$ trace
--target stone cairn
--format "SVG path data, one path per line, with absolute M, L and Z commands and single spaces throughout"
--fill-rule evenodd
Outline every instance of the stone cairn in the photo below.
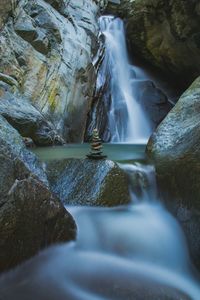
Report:
M 93 131 L 91 143 L 91 150 L 90 152 L 87 156 L 88 158 L 93 159 L 104 159 L 108 156 L 102 154 L 102 143 L 100 138 L 99 137 L 98 131 L 99 130 L 95 129 Z

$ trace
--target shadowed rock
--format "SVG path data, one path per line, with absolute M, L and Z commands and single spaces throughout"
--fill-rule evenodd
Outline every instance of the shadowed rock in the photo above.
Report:
M 200 120 L 199 116 L 200 112 L 200 78 L 199 76 L 181 97 L 178 102 L 159 126 L 152 136 L 148 144 L 147 149 L 148 154 L 155 162 L 157 174 L 160 186 L 166 200 L 170 208 L 182 223 L 189 241 L 192 255 L 195 264 L 200 268 L 200 223 L 199 219 L 200 209 L 200 187 L 199 183 L 200 171 Z
M 71 216 L 64 208 L 59 201 L 51 193 L 48 188 L 48 182 L 42 166 L 34 155 L 26 149 L 20 135 L 8 124 L 6 120 L 0 117 L 0 210 L 0 247 L 1 251 L 0 256 L 0 271 L 6 270 L 15 266 L 34 255 L 43 248 L 51 244 L 71 240 L 75 238 L 76 228 L 75 224 Z
M 2 81 L 0 76 L 0 94 L 1 98 L 0 105 L 0 114 L 24 137 L 29 137 L 33 140 L 35 144 L 39 146 L 54 145 L 61 145 L 65 143 L 63 139 L 59 136 L 52 122 L 47 120 L 27 99 L 23 97 L 17 92 L 12 92 L 12 87 L 8 84 Z
M 109 11 L 121 16 L 127 20 L 127 36 L 131 46 L 132 50 L 152 64 L 171 76 L 175 77 L 176 82 L 181 81 L 188 83 L 192 82 L 200 73 L 200 32 L 199 28 L 200 8 L 200 4 L 198 1 L 178 0 L 169 1 L 157 0 L 137 0 L 133 1 L 127 0 L 122 0 L 121 5 L 115 6 L 110 5 Z

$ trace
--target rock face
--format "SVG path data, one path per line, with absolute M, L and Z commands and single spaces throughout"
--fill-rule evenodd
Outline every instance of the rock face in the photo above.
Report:
M 0 30 L 3 27 L 6 21 L 10 14 L 11 15 L 13 13 L 19 0 L 1 0 L 0 13 Z
M 137 80 L 132 84 L 133 86 L 133 92 L 135 97 L 140 104 L 144 111 L 149 121 L 149 123 L 152 129 L 152 131 L 156 129 L 156 128 L 164 118 L 171 109 L 172 105 L 168 100 L 167 96 L 158 88 L 155 85 L 152 81 L 148 80 Z
M 39 146 L 52 145 L 60 145 L 65 143 L 64 141 L 58 134 L 55 127 L 52 122 L 47 120 L 27 99 L 22 97 L 19 93 L 12 93 L 12 88 L 6 83 L 0 82 L 0 88 L 4 89 L 3 97 L 0 102 L 0 115 L 2 115 L 22 136 L 26 138 L 28 137 L 32 139 L 35 144 Z M 12 79 L 7 76 L 7 82 Z M 1 79 L 1 73 L 0 76 Z M 5 75 L 4 78 L 5 81 Z
M 200 120 L 199 116 L 200 110 L 200 76 L 181 97 L 177 104 L 170 112 L 152 136 L 149 142 L 147 149 L 149 156 L 155 161 L 157 174 L 161 189 L 164 193 L 164 197 L 171 208 L 183 225 L 190 243 L 192 256 L 196 265 L 200 268 L 200 222 L 199 218 L 200 210 L 200 187 L 199 183 L 200 171 Z
M 18 121 L 24 123 L 24 116 L 31 110 L 39 119 L 43 119 L 42 125 L 39 121 L 39 127 L 36 131 L 40 131 L 45 138 L 40 140 L 38 144 L 52 144 L 52 130 L 56 131 L 56 135 L 70 142 L 79 142 L 83 140 L 86 123 L 87 114 L 90 108 L 96 78 L 94 68 L 92 64 L 93 56 L 96 54 L 98 42 L 97 37 L 98 32 L 97 17 L 100 11 L 104 6 L 106 1 L 81 0 L 75 1 L 65 1 L 21 0 L 13 12 L 13 16 L 8 19 L 0 34 L 0 82 L 2 83 L 0 89 L 0 96 L 1 102 L 11 101 L 9 99 L 14 98 L 21 102 L 20 110 L 22 115 L 18 116 Z M 19 129 L 12 112 L 8 112 L 9 116 L 8 120 Z M 5 95 L 10 86 L 11 98 Z M 24 102 L 25 112 L 21 111 L 22 107 Z M 26 133 L 29 137 L 33 138 L 30 133 Z M 50 131 L 49 143 L 47 137 Z M 8 1 L 14 3 L 18 2 Z M 7 103 L 1 105 L 7 105 Z
M 152 64 L 160 68 L 164 71 L 179 77 L 180 81 L 182 80 L 190 82 L 200 74 L 200 32 L 199 27 L 200 9 L 200 5 L 199 1 L 179 0 L 168 1 L 158 0 L 122 0 L 120 6 L 111 6 L 109 10 L 127 19 L 127 33 L 132 49 Z
M 0 116 L 0 208 L 0 247 L 1 251 L 0 258 L 0 272 L 13 267 L 34 255 L 47 246 L 57 242 L 69 241 L 75 238 L 76 228 L 75 224 L 71 216 L 64 208 L 59 201 L 51 193 L 48 188 L 48 182 L 44 171 L 41 165 L 35 156 L 26 149 L 20 136 L 17 131 L 10 126 L 5 119 Z
M 65 159 L 67 160 L 54 161 L 47 163 L 47 175 L 52 191 L 60 198 L 63 203 L 73 205 L 105 206 L 112 206 L 126 204 L 130 201 L 127 178 L 123 171 L 113 162 L 108 160 L 104 160 L 76 159 Z

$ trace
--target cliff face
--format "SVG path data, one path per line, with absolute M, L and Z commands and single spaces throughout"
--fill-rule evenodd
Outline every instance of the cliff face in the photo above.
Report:
M 158 67 L 168 74 L 177 76 L 177 80 L 182 80 L 188 82 L 190 82 L 200 74 L 200 32 L 199 28 L 200 14 L 200 5 L 199 1 L 181 0 L 172 0 L 168 1 L 158 0 L 122 0 L 121 5 L 117 6 L 110 5 L 109 10 L 114 13 L 119 15 L 127 20 L 127 31 L 128 37 L 132 50 L 140 55 L 153 65 Z
M 80 142 L 83 138 L 87 115 L 90 105 L 96 78 L 92 60 L 97 50 L 97 36 L 98 32 L 97 17 L 100 11 L 104 6 L 106 1 L 80 0 L 76 1 L 38 0 L 20 0 L 18 6 L 16 1 L 6 2 L 5 10 L 0 16 L 1 27 L 3 23 L 2 14 L 6 16 L 12 10 L 0 33 L 0 95 L 1 99 L 0 112 L 21 134 L 30 137 L 39 145 L 62 143 L 63 139 L 68 142 Z M 19 108 L 17 118 L 13 111 L 14 106 Z M 22 131 L 22 124 L 26 124 L 26 129 L 30 126 L 31 130 Z

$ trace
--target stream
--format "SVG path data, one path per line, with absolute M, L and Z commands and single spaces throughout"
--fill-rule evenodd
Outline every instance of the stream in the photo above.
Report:
M 115 19 L 111 16 L 107 16 L 100 19 L 101 29 L 106 38 L 106 53 L 103 69 L 110 73 L 111 77 L 109 88 L 112 95 L 109 118 L 110 129 L 112 137 L 111 142 L 104 145 L 104 152 L 110 159 L 116 161 L 129 177 L 129 188 L 132 202 L 127 206 L 110 208 L 80 207 L 66 207 L 75 219 L 78 229 L 77 241 L 49 248 L 15 270 L 2 277 L 0 283 L 1 293 L 0 300 L 53 300 L 57 299 L 62 300 L 105 300 L 109 299 L 118 300 L 174 300 L 200 300 L 200 294 L 199 275 L 192 265 L 185 236 L 178 222 L 165 208 L 159 199 L 157 193 L 155 173 L 154 167 L 147 163 L 145 155 L 145 144 L 151 133 L 146 116 L 133 96 L 132 85 L 133 78 L 128 60 L 123 23 L 120 19 Z M 70 158 L 84 158 L 89 149 L 89 144 L 81 144 L 47 148 L 39 148 L 34 151 L 42 161 Z M 137 190 L 133 184 L 135 173 L 139 174 L 139 184 Z
M 8 275 L 1 279 L 0 285 L 2 300 L 10 300 L 14 299 L 27 300 L 37 299 L 42 300 L 68 299 L 73 300 L 100 300 L 115 299 L 149 300 L 172 299 L 183 300 L 187 299 L 198 300 L 200 294 L 199 277 L 190 260 L 186 239 L 180 226 L 176 220 L 165 208 L 157 196 L 156 184 L 154 167 L 146 163 L 145 152 L 145 145 L 117 144 L 106 144 L 103 151 L 111 159 L 115 160 L 119 165 L 129 175 L 131 201 L 130 205 L 111 208 L 79 207 L 67 206 L 68 211 L 72 214 L 77 224 L 78 230 L 77 241 L 49 248 Z M 73 157 L 83 158 L 83 154 L 88 150 L 89 144 L 71 145 L 67 147 L 43 148 L 34 150 L 41 159 L 50 160 L 60 157 L 60 159 Z M 136 191 L 131 182 L 136 171 L 140 176 L 140 189 Z

